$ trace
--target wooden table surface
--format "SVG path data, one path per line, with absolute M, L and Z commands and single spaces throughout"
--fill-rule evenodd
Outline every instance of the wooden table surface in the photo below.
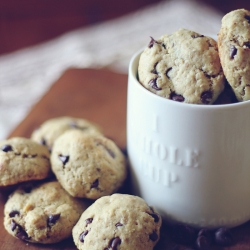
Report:
M 126 146 L 126 109 L 127 75 L 117 74 L 104 69 L 100 70 L 84 69 L 69 69 L 63 75 L 52 87 L 48 93 L 34 106 L 28 115 L 16 128 L 8 137 L 19 136 L 29 137 L 32 131 L 44 121 L 53 117 L 67 115 L 85 118 L 97 123 L 103 127 L 105 135 L 113 139 L 123 150 Z M 114 18 L 135 10 L 152 3 L 158 2 L 161 0 L 136 0 L 118 1 L 112 0 L 104 4 L 99 0 L 75 0 L 74 3 L 70 0 L 38 0 L 34 1 L 30 0 L 0 0 L 0 54 L 11 52 L 15 50 L 39 43 L 55 37 L 73 29 L 89 25 Z M 27 249 L 32 250 L 71 250 L 76 249 L 71 238 L 60 243 L 52 245 L 42 245 L 23 242 L 8 235 L 2 225 L 0 228 L 0 249 L 3 250 Z M 227 249 L 228 250 L 250 250 L 250 224 L 248 223 L 232 231 L 236 242 L 234 246 L 226 248 L 216 247 L 211 247 L 211 250 Z M 205 3 L 225 13 L 237 8 L 243 8 L 250 9 L 250 0 L 230 0 L 226 1 L 210 0 L 196 0 Z M 168 235 L 167 229 L 163 227 L 161 239 L 155 250 L 172 250 L 175 245 L 170 239 Z M 0 193 L 0 214 L 3 214 L 3 208 L 7 198 L 7 193 Z M 0 215 L 0 224 L 3 225 L 3 217 Z M 183 247 L 177 250 L 186 249 Z
M 20 136 L 25 137 L 30 137 L 32 131 L 38 127 L 41 123 L 50 118 L 67 115 L 69 116 L 87 119 L 100 125 L 103 129 L 104 133 L 107 137 L 111 138 L 117 143 L 120 148 L 125 148 L 126 142 L 126 107 L 127 75 L 113 73 L 108 70 L 80 69 L 68 69 L 63 75 L 51 88 L 43 97 L 32 109 L 24 120 L 16 128 L 8 137 Z M 0 226 L 0 250 L 13 250 L 17 249 L 22 250 L 27 249 L 31 250 L 40 249 L 58 249 L 70 250 L 76 249 L 71 239 L 55 245 L 43 245 L 27 244 L 7 234 L 4 228 Z M 0 195 L 0 214 L 3 215 L 3 208 L 8 194 L 2 192 Z M 3 217 L 0 215 L 0 225 L 3 225 Z
M 24 120 L 16 128 L 8 137 L 18 136 L 29 137 L 32 131 L 42 123 L 49 118 L 67 115 L 75 117 L 81 117 L 97 123 L 102 127 L 106 136 L 112 138 L 122 150 L 126 147 L 126 106 L 127 84 L 127 75 L 114 73 L 106 69 L 95 70 L 93 69 L 68 69 L 62 76 L 33 108 Z M 23 242 L 9 235 L 2 226 L 0 229 L 0 250 L 13 250 L 17 249 L 22 250 L 26 249 L 33 250 L 45 249 L 49 250 L 75 250 L 76 248 L 73 243 L 72 239 L 68 239 L 60 243 L 47 245 L 34 244 Z M 212 246 L 211 250 L 225 249 L 232 250 L 250 250 L 250 224 L 248 223 L 238 228 L 233 230 L 233 235 L 235 239 L 234 246 L 227 248 Z M 172 250 L 175 245 L 170 239 L 165 225 L 162 229 L 162 234 L 161 239 L 155 250 Z M 3 214 L 3 208 L 7 198 L 7 193 L 3 191 L 0 195 L 0 214 Z M 0 215 L 0 224 L 3 225 L 3 217 Z M 178 250 L 186 249 L 182 247 Z

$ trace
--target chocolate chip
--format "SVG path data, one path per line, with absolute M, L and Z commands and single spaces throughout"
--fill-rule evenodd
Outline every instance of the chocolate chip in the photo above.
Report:
M 110 149 L 106 147 L 105 148 L 109 154 L 112 158 L 115 158 L 115 153 Z
M 166 49 L 166 45 L 165 44 L 161 44 L 164 49 Z
M 170 99 L 174 101 L 180 102 L 184 102 L 185 98 L 181 95 L 177 94 L 174 92 L 173 91 L 170 95 Z
M 89 218 L 85 220 L 86 224 L 87 225 L 92 223 L 93 219 L 94 218 Z
M 15 221 L 16 220 L 11 220 L 10 227 L 12 231 L 14 231 L 18 225 Z
M 32 191 L 33 185 L 32 184 L 29 184 L 22 186 L 22 190 L 26 193 L 30 193 Z
M 24 241 L 27 240 L 31 239 L 30 238 L 24 229 L 20 226 L 18 228 L 17 234 L 16 232 L 15 236 Z
M 149 44 L 148 45 L 149 48 L 152 48 L 155 43 L 158 43 L 159 44 L 159 42 L 157 42 L 154 38 L 150 36 L 151 40 Z
M 10 145 L 3 145 L 1 148 L 2 151 L 6 152 L 13 151 L 12 146 Z
M 123 226 L 123 224 L 119 222 L 114 225 L 117 227 Z
M 157 222 L 155 223 L 159 222 L 159 216 L 155 213 L 152 214 L 148 213 L 148 214 L 154 218 L 154 222 Z
M 69 161 L 69 156 L 65 156 L 60 154 L 58 157 L 62 162 L 64 165 Z
M 200 236 L 199 235 L 196 241 L 197 250 L 198 249 L 203 250 L 208 250 L 210 249 L 210 245 L 211 245 L 208 239 L 203 235 Z
M 207 104 L 209 104 L 211 101 L 212 97 L 212 93 L 209 89 L 208 91 L 204 91 L 201 95 L 201 99 L 202 103 Z
M 83 244 L 84 242 L 84 240 L 89 231 L 87 230 L 83 232 L 82 232 L 79 237 L 79 239 Z
M 245 46 L 249 48 L 250 48 L 250 42 L 245 42 L 244 45 Z
M 149 207 L 152 212 L 153 213 L 147 213 L 154 218 L 154 222 L 157 222 L 155 223 L 159 222 L 160 219 L 158 214 L 156 214 L 153 207 Z
M 198 233 L 198 237 L 201 236 L 202 236 L 206 237 L 208 241 L 210 244 L 211 245 L 213 241 L 213 236 L 211 230 L 205 229 L 207 228 L 203 228 L 201 229 L 200 229 Z
M 170 70 L 171 72 L 172 68 L 173 67 L 169 68 L 168 68 L 165 73 L 168 79 L 170 79 L 169 75 L 168 74 Z
M 105 149 L 109 154 L 112 158 L 115 158 L 115 153 L 105 145 L 101 142 L 98 140 L 97 145 L 97 146 L 100 145 L 104 147 Z
M 41 155 L 42 158 L 48 160 L 49 162 L 50 159 L 45 155 Z
M 202 70 L 203 74 L 204 72 L 205 77 L 209 78 L 208 79 L 214 78 L 218 75 L 209 75 L 206 71 Z
M 127 148 L 122 148 L 121 150 L 124 155 L 127 156 L 128 156 Z
M 150 240 L 155 241 L 158 239 L 158 236 L 156 232 L 154 230 L 149 236 Z
M 177 225 L 173 225 L 170 229 L 170 234 L 173 240 L 177 243 L 189 245 L 194 243 L 196 238 L 196 233 L 194 229 L 187 225 L 183 224 L 175 224 Z
M 13 220 L 11 222 L 11 230 L 14 231 L 16 230 L 15 236 L 22 240 L 27 240 L 31 237 L 28 237 L 28 235 L 24 229 L 17 223 Z
M 109 148 L 105 146 L 104 146 L 107 151 L 112 158 L 115 158 L 115 153 Z
M 159 74 L 158 73 L 156 69 L 158 62 L 156 62 L 154 66 L 154 68 L 151 72 L 151 73 L 155 74 Z
M 116 237 L 112 239 L 111 240 L 109 244 L 109 248 L 111 248 L 111 250 L 117 250 L 118 245 L 122 244 L 121 243 L 121 239 L 118 237 Z
M 91 188 L 97 188 L 99 184 L 99 180 L 97 179 L 91 184 Z
M 201 38 L 205 36 L 203 35 L 195 34 L 190 36 L 195 39 L 196 38 Z
M 157 78 L 153 78 L 155 79 L 151 79 L 148 84 L 154 89 L 158 91 L 163 89 L 161 87 L 160 89 L 157 85 Z
M 9 214 L 9 217 L 12 217 L 10 218 L 15 217 L 15 215 L 20 215 L 20 212 L 16 210 L 12 210 Z
M 47 146 L 47 143 L 45 139 L 43 138 L 41 138 L 40 143 L 41 144 L 45 146 Z
M 234 57 L 237 53 L 237 50 L 235 46 L 234 45 L 230 45 L 230 59 L 234 59 Z
M 233 237 L 229 229 L 224 227 L 217 229 L 215 233 L 215 243 L 221 246 L 229 246 L 233 244 Z
M 243 17 L 248 20 L 248 23 L 250 23 L 250 16 L 246 15 Z
M 24 158 L 28 158 L 28 155 L 27 154 L 23 154 L 22 157 Z
M 69 125 L 71 127 L 77 129 L 84 130 L 88 128 L 85 126 L 81 127 L 78 125 L 77 124 L 75 121 L 71 121 Z
M 78 127 L 75 121 L 71 121 L 69 124 L 70 127 L 74 128 L 78 128 Z
M 60 217 L 60 214 L 52 214 L 50 215 L 49 216 L 47 222 L 49 226 L 54 225 Z

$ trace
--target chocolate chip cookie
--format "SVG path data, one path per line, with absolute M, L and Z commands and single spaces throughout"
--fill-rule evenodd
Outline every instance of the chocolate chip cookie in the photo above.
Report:
M 94 202 L 89 208 L 84 211 L 79 220 L 73 229 L 73 239 L 77 248 L 81 250 L 98 249 L 102 249 L 107 250 L 111 249 L 116 250 L 126 250 L 130 249 L 143 250 L 152 250 L 160 238 L 160 229 L 162 221 L 160 215 L 151 207 L 149 207 L 143 199 L 139 197 L 125 194 L 115 194 L 103 197 Z
M 250 99 L 250 11 L 243 9 L 239 9 L 231 12 L 225 15 L 222 19 L 222 23 L 220 31 L 218 35 L 218 42 L 219 52 L 224 73 L 236 96 L 239 101 L 245 101 Z
M 163 35 L 160 39 L 156 40 L 152 37 L 148 46 L 143 52 L 140 57 L 138 70 L 139 80 L 144 87 L 150 91 L 162 97 L 180 102 L 196 104 L 212 104 L 223 90 L 224 89 L 225 79 L 220 62 L 217 45 L 216 41 L 211 38 L 186 29 L 181 29 L 170 35 Z
M 87 135 L 78 130 L 71 130 L 66 132 L 55 140 L 54 146 L 52 150 L 51 157 L 52 170 L 61 184 L 69 194 L 75 197 L 84 197 L 92 199 L 96 199 L 102 196 L 112 194 L 121 187 L 126 177 L 127 172 L 126 167 L 125 158 L 121 151 L 114 142 L 101 135 Z
M 10 195 L 10 197 L 6 203 L 4 210 L 4 226 L 8 233 L 15 237 L 28 242 L 41 243 L 45 244 L 58 242 L 71 236 L 73 226 L 75 225 L 83 211 L 90 205 L 85 201 L 73 198 L 65 191 L 57 181 L 52 182 L 45 183 L 34 187 L 29 185 L 19 187 L 15 192 Z
M 93 133 L 98 134 L 102 134 L 100 127 L 93 123 L 87 120 L 79 118 L 76 118 L 65 116 L 61 117 L 58 117 L 50 119 L 46 121 L 37 129 L 32 133 L 31 138 L 33 140 L 48 147 L 50 151 L 51 151 L 55 139 L 66 131 L 68 130 L 77 129 L 81 131 L 86 134 L 91 134 Z
M 17 184 L 22 182 L 34 180 L 40 180 L 44 179 L 49 176 L 51 172 L 50 161 L 50 154 L 48 150 L 45 146 L 39 144 L 29 139 L 20 137 L 15 137 L 10 139 L 6 140 L 0 142 L 0 187 L 8 186 Z

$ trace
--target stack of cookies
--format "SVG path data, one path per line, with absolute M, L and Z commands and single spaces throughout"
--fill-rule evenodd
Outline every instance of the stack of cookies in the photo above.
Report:
M 119 147 L 111 140 L 105 137 L 98 125 L 83 119 L 68 117 L 58 117 L 46 121 L 37 129 L 33 132 L 30 139 L 17 137 L 0 142 L 0 189 L 8 187 L 14 189 L 5 205 L 4 214 L 4 227 L 13 236 L 27 242 L 47 244 L 58 242 L 73 235 L 73 239 L 78 249 L 119 249 L 143 249 L 152 250 L 158 241 L 160 236 L 161 218 L 153 208 L 148 206 L 144 200 L 139 197 L 126 194 L 115 193 L 122 187 L 127 175 L 126 159 Z
M 32 133 L 31 138 L 13 138 L 0 142 L 0 189 L 10 187 L 14 189 L 6 203 L 4 211 L 4 225 L 6 230 L 15 237 L 27 242 L 40 243 L 45 244 L 58 242 L 73 235 L 74 242 L 78 249 L 125 250 L 123 249 L 152 250 L 160 238 L 160 230 L 162 219 L 153 207 L 149 207 L 143 199 L 133 195 L 117 193 L 124 183 L 127 176 L 126 160 L 122 152 L 114 142 L 104 136 L 99 126 L 83 119 L 68 117 L 60 117 L 46 121 L 36 130 Z M 218 45 L 214 39 L 183 28 L 170 35 L 165 35 L 157 40 L 152 38 L 148 46 L 141 55 L 138 70 L 139 82 L 150 91 L 162 97 L 183 103 L 200 104 L 222 104 L 250 100 L 250 12 L 243 9 L 229 12 L 222 20 L 222 26 L 218 36 Z M 210 245 L 202 248 L 205 243 L 199 241 L 198 249 L 209 249 Z
M 222 25 L 218 35 L 218 43 L 213 39 L 207 36 L 185 29 L 181 29 L 170 35 L 164 35 L 157 40 L 151 37 L 148 47 L 142 52 L 139 63 L 138 74 L 140 83 L 148 90 L 162 97 L 180 102 L 195 104 L 225 104 L 249 100 L 250 94 L 250 12 L 244 9 L 240 9 L 231 12 L 224 16 L 222 20 Z

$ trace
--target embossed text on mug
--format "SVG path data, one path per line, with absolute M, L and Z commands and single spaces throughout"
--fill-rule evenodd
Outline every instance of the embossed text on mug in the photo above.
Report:
M 169 146 L 165 144 L 152 139 L 152 138 L 145 136 L 140 136 L 140 134 L 138 140 L 140 147 L 140 149 L 145 153 L 150 156 L 155 157 L 160 160 L 169 162 L 170 163 L 174 165 L 189 167 L 198 168 L 199 166 L 199 158 L 200 154 L 199 150 L 195 149 L 185 148 L 178 148 L 175 146 Z
M 153 165 L 149 162 L 142 158 L 140 158 L 140 167 L 141 173 L 145 176 L 149 177 L 152 181 L 163 185 L 167 187 L 170 187 L 175 183 L 179 181 L 179 177 L 175 172 L 164 169 L 159 168 Z

